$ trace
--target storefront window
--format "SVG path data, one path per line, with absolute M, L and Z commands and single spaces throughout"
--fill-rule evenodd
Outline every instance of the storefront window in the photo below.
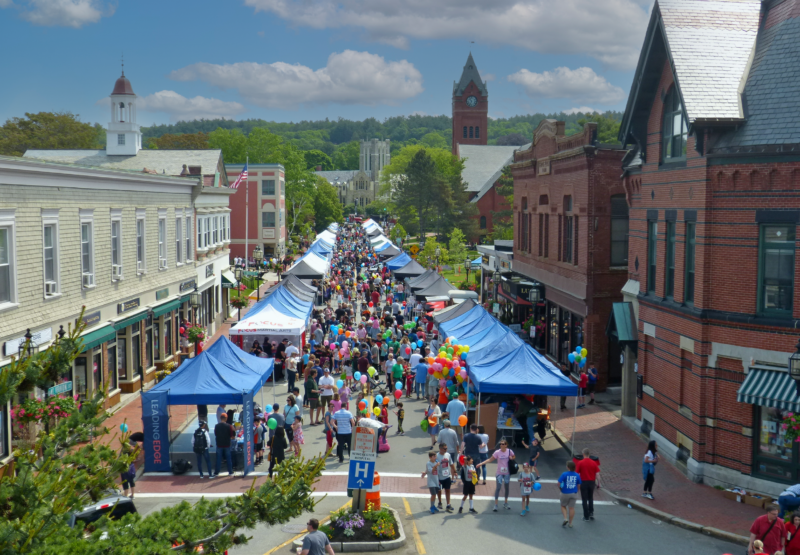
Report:
M 140 324 L 136 323 L 131 328 L 132 332 L 131 335 L 131 358 L 130 375 L 135 378 L 141 370 L 141 349 L 140 328 Z
M 145 343 L 145 368 L 151 368 L 153 365 L 153 321 L 152 314 L 146 318 Z
M 110 380 L 110 389 L 114 390 L 118 388 L 117 359 L 117 346 L 116 340 L 107 343 L 108 361 L 108 365 L 109 371 L 108 376 Z
M 103 390 L 103 376 L 102 353 L 101 346 L 94 349 L 92 356 L 92 379 L 93 394 Z
M 116 359 L 117 361 L 117 373 L 119 380 L 128 380 L 127 365 L 127 341 L 124 330 L 118 332 L 117 337 Z
M 172 319 L 165 319 L 165 331 L 164 335 L 165 355 L 165 359 L 172 355 L 173 351 L 172 334 Z
M 548 325 L 548 354 L 552 357 L 557 360 L 558 358 L 559 330 L 559 310 L 557 305 L 549 304 Z
M 568 311 L 564 309 L 560 309 L 561 323 L 561 335 L 560 339 L 561 347 L 560 351 L 561 355 L 559 359 L 559 363 L 568 363 L 568 355 L 571 351 L 570 346 L 570 338 L 572 314 Z
M 573 314 L 572 319 L 569 352 L 573 351 L 578 346 L 585 347 L 583 337 L 583 319 Z
M 82 355 L 75 359 L 74 366 L 74 378 L 73 389 L 75 394 L 79 395 L 81 399 L 86 399 L 87 395 L 87 382 L 88 384 L 87 374 L 88 368 L 87 355 Z
M 757 474 L 782 481 L 794 483 L 794 470 L 797 466 L 797 457 L 792 442 L 786 440 L 785 431 L 781 427 L 781 423 L 788 413 L 778 408 L 756 407 L 759 415 L 759 423 L 757 445 L 754 470 Z
M 165 358 L 162 354 L 161 347 L 160 323 L 157 321 L 153 323 L 153 347 L 155 356 L 155 360 L 162 360 Z

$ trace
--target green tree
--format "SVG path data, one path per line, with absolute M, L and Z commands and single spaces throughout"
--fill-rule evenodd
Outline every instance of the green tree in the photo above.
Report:
M 343 223 L 343 209 L 338 197 L 338 192 L 336 188 L 323 178 L 318 178 L 316 189 L 313 200 L 315 228 L 317 232 L 321 232 L 334 222 Z
M 207 133 L 200 132 L 193 134 L 166 134 L 156 138 L 150 138 L 148 146 L 149 149 L 191 150 L 200 150 L 209 148 L 209 137 Z
M 451 231 L 448 247 L 450 260 L 452 260 L 454 265 L 463 263 L 467 256 L 467 252 L 465 242 L 466 238 L 463 232 L 460 229 L 456 228 Z
M 581 128 L 588 122 L 594 122 L 598 124 L 597 129 L 597 138 L 600 143 L 617 143 L 621 121 L 610 116 L 597 113 L 592 114 L 587 114 L 584 118 L 578 119 L 577 123 Z
M 513 179 L 509 167 L 505 167 L 495 186 L 497 192 L 505 201 L 508 207 L 507 209 L 492 212 L 493 231 L 490 237 L 491 240 L 498 240 L 513 239 L 514 233 L 513 213 L 514 193 Z
M 50 421 L 50 432 L 40 431 L 33 443 L 14 451 L 15 471 L 3 473 L 0 481 L 0 553 L 20 555 L 78 554 L 83 555 L 161 555 L 176 551 L 193 552 L 200 543 L 206 553 L 218 553 L 249 541 L 244 532 L 258 525 L 274 525 L 313 510 L 315 502 L 310 494 L 324 466 L 323 458 L 285 461 L 275 482 L 269 481 L 238 496 L 212 500 L 203 499 L 193 505 L 185 501 L 175 506 L 151 513 L 146 517 L 131 513 L 114 522 L 103 517 L 85 530 L 80 526 L 69 528 L 69 515 L 100 499 L 106 490 L 115 489 L 118 477 L 137 456 L 139 450 L 130 448 L 127 433 L 117 436 L 103 424 L 110 414 L 105 409 L 105 395 L 100 393 L 92 399 L 83 401 L 80 410 L 68 410 L 68 416 Z M 18 395 L 53 383 L 53 378 L 69 368 L 83 349 L 81 324 L 47 349 L 22 360 L 14 360 L 0 372 L 0 405 L 4 406 Z
M 38 113 L 26 113 L 25 118 L 15 117 L 8 120 L 0 129 L 0 154 L 11 156 L 22 156 L 28 149 L 81 149 L 104 148 L 105 142 L 105 134 L 102 135 L 102 146 L 98 144 L 100 140 L 100 134 L 97 127 L 79 120 L 79 116 L 68 112 L 40 112 Z
M 433 148 L 447 149 L 448 145 L 447 141 L 443 136 L 435 132 L 431 132 L 424 135 L 420 140 L 422 144 L 428 147 Z
M 333 162 L 330 156 L 319 150 L 306 150 L 303 152 L 306 163 L 306 168 L 311 171 L 315 171 L 317 166 L 321 166 L 321 170 L 326 171 L 334 169 Z
M 335 170 L 359 170 L 360 144 L 357 140 L 339 145 L 335 150 L 332 159 Z
M 404 241 L 407 233 L 404 227 L 399 223 L 398 223 L 390 229 L 389 237 L 394 244 L 398 244 L 398 240 Z
M 430 268 L 435 268 L 437 261 L 436 250 L 439 249 L 440 253 L 438 259 L 439 265 L 446 264 L 450 259 L 448 249 L 443 245 L 437 242 L 435 238 L 431 237 L 426 239 L 425 244 L 418 257 L 422 264 Z

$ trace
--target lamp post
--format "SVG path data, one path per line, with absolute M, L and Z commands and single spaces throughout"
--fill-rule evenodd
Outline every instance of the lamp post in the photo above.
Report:
M 260 301 L 260 284 L 262 273 L 261 268 L 261 264 L 263 260 L 263 251 L 260 245 L 257 245 L 254 249 L 252 254 L 254 259 L 258 274 L 256 282 L 257 302 Z
M 441 252 L 441 250 L 439 246 L 437 246 L 435 251 L 436 263 L 436 267 L 438 273 L 439 271 L 439 267 Z
M 800 339 L 796 346 L 796 351 L 789 358 L 789 364 L 788 364 L 790 376 L 795 380 L 797 388 L 797 395 L 800 396 Z
M 471 261 L 470 261 L 468 256 L 465 260 L 464 265 L 466 272 L 466 283 L 468 287 L 469 285 L 469 273 L 471 265 Z
M 499 288 L 500 275 L 498 267 L 496 265 L 493 275 L 493 281 L 494 285 L 493 294 L 493 301 L 496 302 L 497 300 Z M 495 264 L 497 261 L 495 258 Z
M 198 291 L 196 285 L 194 291 L 190 295 L 190 303 L 192 307 L 194 315 L 195 325 L 199 324 L 198 323 L 198 312 L 201 305 L 201 295 Z M 195 342 L 195 356 L 199 355 L 198 350 L 198 344 L 199 343 Z

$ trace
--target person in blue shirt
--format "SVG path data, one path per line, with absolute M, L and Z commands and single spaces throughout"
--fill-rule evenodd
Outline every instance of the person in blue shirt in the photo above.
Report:
M 598 372 L 593 362 L 589 364 L 589 368 L 587 372 L 588 376 L 588 380 L 587 387 L 590 397 L 589 405 L 596 403 L 595 402 L 595 391 L 598 378 Z
M 409 340 L 412 344 L 416 344 L 418 341 L 419 340 L 417 334 L 416 335 L 416 330 L 412 330 L 410 334 L 409 335 Z
M 575 513 L 575 506 L 578 496 L 579 487 L 581 483 L 581 479 L 579 474 L 575 472 L 576 466 L 575 462 L 571 460 L 566 463 L 567 469 L 559 478 L 558 482 L 561 493 L 560 502 L 562 514 L 564 519 L 561 527 L 566 527 L 573 528 L 572 524 Z
M 428 366 L 425 362 L 421 362 L 426 359 L 421 359 L 420 363 L 414 369 L 416 374 L 415 379 L 415 390 L 418 401 L 421 397 L 420 396 L 425 394 L 425 388 L 428 377 Z

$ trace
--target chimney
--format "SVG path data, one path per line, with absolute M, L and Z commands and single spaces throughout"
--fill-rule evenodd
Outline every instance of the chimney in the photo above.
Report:
M 322 171 L 322 167 L 323 166 L 320 165 L 316 166 L 315 171 Z
M 185 177 L 190 175 L 190 173 L 188 169 L 186 164 L 183 164 L 183 167 L 181 173 L 179 174 L 181 177 Z

